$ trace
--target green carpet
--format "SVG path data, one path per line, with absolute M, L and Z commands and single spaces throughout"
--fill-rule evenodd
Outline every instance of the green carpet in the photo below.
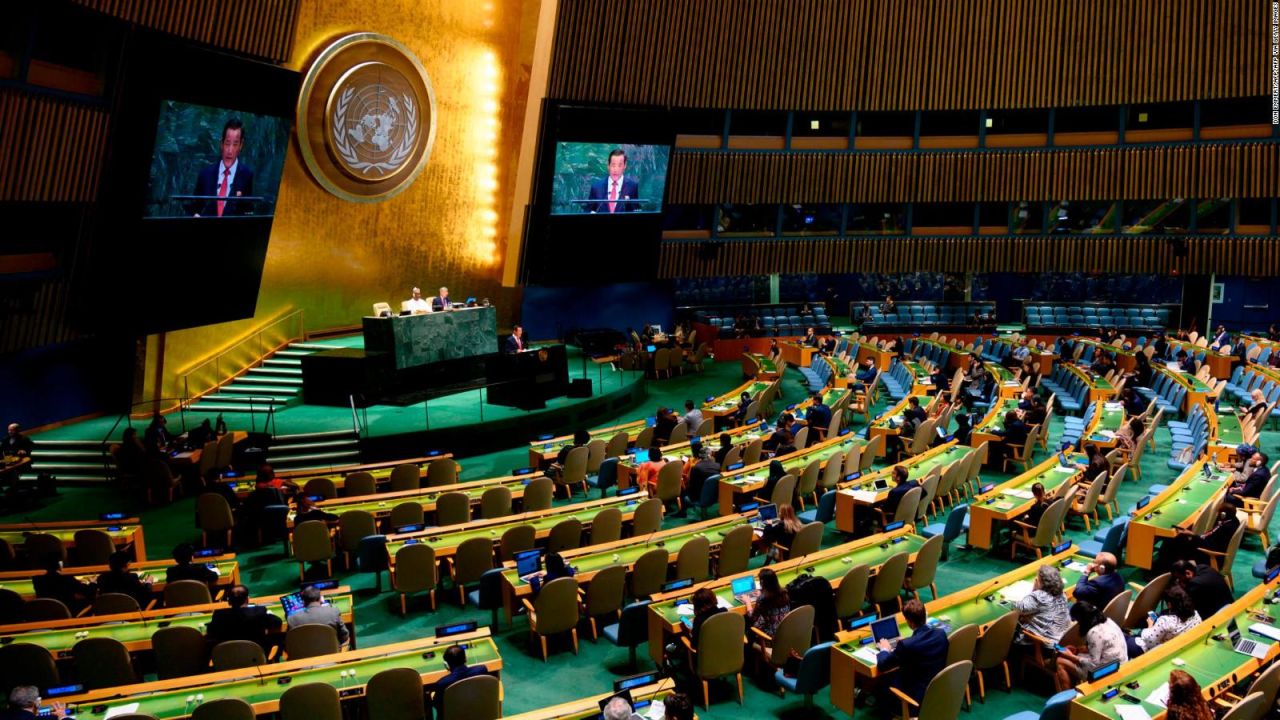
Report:
M 567 643 L 553 643 L 553 654 L 545 665 L 529 647 L 526 623 L 518 617 L 513 628 L 501 627 L 496 633 L 504 661 L 505 711 L 512 714 L 608 691 L 614 679 L 626 674 L 627 651 L 602 640 L 596 643 L 583 639 L 580 655 L 574 657 Z M 459 608 L 444 592 L 438 611 L 428 612 L 422 599 L 404 620 L 398 614 L 397 596 L 389 592 L 374 593 L 374 575 L 338 572 L 343 582 L 357 589 L 356 619 L 360 645 L 365 647 L 432 633 L 435 626 L 463 618 L 489 623 L 489 613 Z M 680 405 L 686 397 L 697 399 L 729 390 L 739 382 L 740 366 L 736 363 L 708 364 L 706 373 L 647 383 L 648 400 L 643 407 L 628 409 L 602 425 L 652 414 L 657 405 Z M 1007 557 L 963 549 L 958 542 L 939 570 L 937 582 L 941 594 L 956 592 L 1016 567 Z M 279 593 L 296 588 L 296 565 L 283 558 L 279 544 L 259 550 L 240 553 L 242 576 L 255 596 Z M 780 698 L 768 683 L 747 679 L 745 717 L 810 718 L 836 716 L 825 690 L 816 697 L 815 708 L 805 709 L 800 697 Z M 192 530 L 193 501 L 185 498 L 166 508 L 140 511 L 151 556 L 160 556 L 175 543 L 199 538 Z M 87 518 L 112 508 L 135 512 L 139 509 L 106 489 L 66 489 L 59 498 L 27 516 L 34 520 Z M 1024 710 L 1039 710 L 1048 694 L 1044 689 L 1015 687 L 1009 694 L 990 683 L 985 705 L 976 702 L 971 713 L 997 719 Z M 1127 511 L 1145 492 L 1145 484 L 1169 482 L 1176 474 L 1166 467 L 1169 433 L 1162 428 L 1157 434 L 1159 451 L 1145 453 L 1143 464 L 1144 488 L 1131 481 L 1119 492 L 1121 509 Z M 464 459 L 464 480 L 505 473 L 528 458 L 523 438 L 515 438 L 512 449 Z M 1248 535 L 1234 566 L 1234 582 L 1242 592 L 1258 583 L 1250 574 L 1251 565 L 1260 557 L 1259 541 Z M 699 717 L 713 720 L 744 716 L 727 686 L 713 691 L 713 706 Z M 783 402 L 797 402 L 804 394 L 797 371 L 791 370 L 783 380 Z M 1077 521 L 1068 525 L 1068 535 L 1078 543 L 1090 536 Z M 839 533 L 829 529 L 824 546 L 840 543 Z M 985 482 L 1000 481 L 1001 474 L 983 473 Z M 639 650 L 642 670 L 648 665 L 645 646 Z M 1262 442 L 1268 449 L 1275 438 L 1269 431 Z M 1132 579 L 1141 579 L 1134 568 L 1123 570 Z M 1054 441 L 1062 426 L 1055 425 Z M 668 527 L 682 521 L 668 519 Z

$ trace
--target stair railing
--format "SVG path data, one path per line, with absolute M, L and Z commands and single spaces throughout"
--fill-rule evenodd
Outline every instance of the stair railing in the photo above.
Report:
M 180 373 L 183 391 L 183 400 L 188 403 L 215 391 L 259 364 L 268 356 L 292 343 L 306 338 L 304 310 L 300 308 L 265 323 L 253 330 L 228 347 L 189 367 Z

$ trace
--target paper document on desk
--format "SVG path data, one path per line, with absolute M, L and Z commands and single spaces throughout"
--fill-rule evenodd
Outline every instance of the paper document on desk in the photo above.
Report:
M 1000 596 L 1009 602 L 1016 603 L 1032 592 L 1034 588 L 1034 583 L 1030 580 L 1021 580 L 999 591 Z
M 1123 403 L 1119 402 L 1108 402 L 1104 404 L 1104 409 L 1108 411 L 1118 411 L 1123 409 Z
M 718 607 L 722 608 L 726 610 L 732 610 L 733 604 L 724 598 L 718 597 L 717 602 Z
M 104 720 L 108 720 L 115 717 L 135 713 L 141 705 L 138 703 L 130 703 L 109 708 L 104 716 Z
M 869 504 L 875 502 L 877 496 L 876 492 L 864 490 L 857 490 L 855 491 L 851 491 L 851 495 L 856 501 Z
M 1077 468 L 1073 466 L 1065 466 L 1059 465 L 1054 468 L 1055 471 L 1062 473 L 1071 473 L 1073 474 L 1077 472 Z
M 1162 684 L 1150 693 L 1145 699 L 1146 702 L 1163 708 L 1166 707 L 1169 697 L 1169 691 L 1168 682 Z
M 1075 560 L 1071 560 L 1064 566 L 1068 569 L 1079 572 L 1083 572 L 1087 571 L 1088 565 L 1085 563 Z
M 1135 705 L 1127 705 L 1121 704 L 1116 706 L 1116 710 L 1122 720 L 1150 720 L 1151 716 L 1141 706 Z
M 1030 490 L 1024 489 L 1012 489 L 1005 491 L 1005 495 L 1022 499 L 1031 499 L 1035 496 Z
M 877 665 L 878 647 L 874 644 L 870 644 L 860 648 L 854 652 L 854 657 L 859 659 L 873 666 Z

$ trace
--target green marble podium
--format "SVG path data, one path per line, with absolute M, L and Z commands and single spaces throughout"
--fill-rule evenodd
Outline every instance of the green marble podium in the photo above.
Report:
M 476 307 L 445 312 L 389 317 L 363 317 L 363 328 L 366 352 L 383 352 L 394 358 L 394 368 L 403 369 L 444 361 L 498 353 L 496 311 L 494 307 Z

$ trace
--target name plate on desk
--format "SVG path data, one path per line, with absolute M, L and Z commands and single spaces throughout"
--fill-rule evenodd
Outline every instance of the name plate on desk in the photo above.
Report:
M 363 327 L 366 351 L 386 353 L 394 359 L 395 369 L 403 369 L 442 361 L 498 353 L 496 309 L 492 307 L 477 307 L 445 312 L 387 317 L 363 317 Z

